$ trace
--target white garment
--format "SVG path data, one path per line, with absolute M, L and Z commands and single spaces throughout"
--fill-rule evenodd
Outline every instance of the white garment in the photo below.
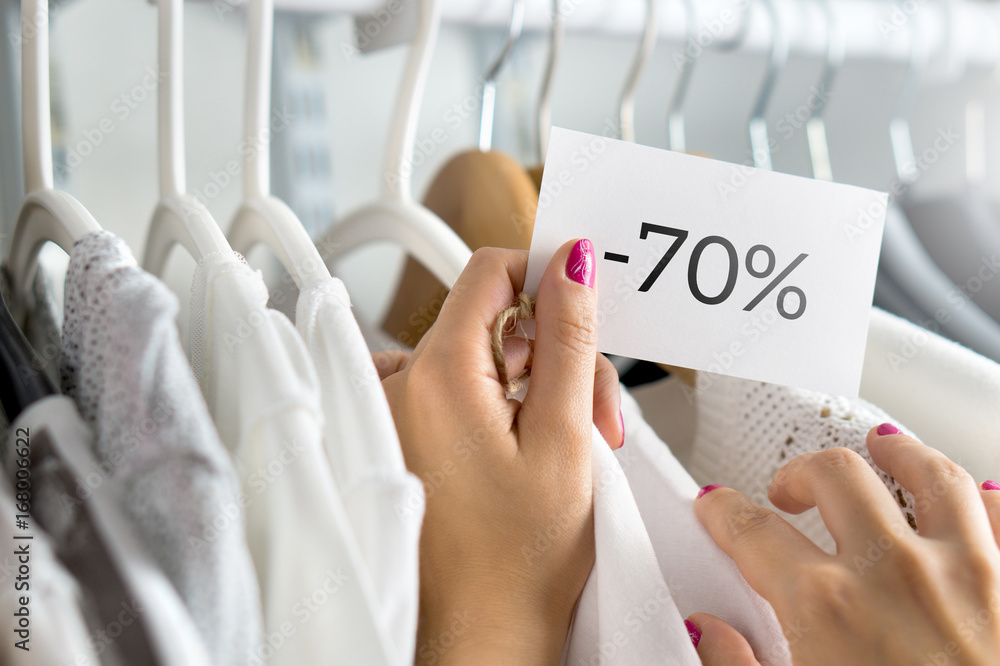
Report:
M 596 666 L 654 664 L 697 666 L 700 662 L 661 570 L 624 472 L 595 426 L 592 431 L 592 470 L 595 542 L 595 563 L 578 602 L 562 661 L 565 666 Z M 545 545 L 543 541 L 534 545 L 541 550 Z
M 239 484 L 230 458 L 220 442 L 179 341 L 176 325 L 177 299 L 161 281 L 139 268 L 124 241 L 104 230 L 84 237 L 72 249 L 65 285 L 61 370 L 63 391 L 75 400 L 82 416 L 95 432 L 94 453 L 102 473 L 118 479 L 116 502 L 133 526 L 137 537 L 176 588 L 199 629 L 212 663 L 218 666 L 244 664 L 246 652 L 260 643 L 262 622 L 257 581 L 247 548 L 242 511 L 238 502 Z
M 364 568 L 356 573 L 370 577 L 377 595 L 378 607 L 372 610 L 401 658 L 414 654 L 419 596 L 419 538 L 424 509 L 423 487 L 419 480 L 407 471 L 392 416 L 375 367 L 352 311 L 349 296 L 340 279 L 332 278 L 301 291 L 297 304 L 296 327 L 306 344 L 319 376 L 325 424 L 323 437 L 330 466 L 356 542 L 364 559 Z
M 971 472 L 979 482 L 989 479 L 1000 481 L 1000 365 L 960 345 L 874 307 L 871 316 L 860 395 L 907 423 L 921 441 L 941 451 Z
M 786 642 L 771 606 L 749 587 L 731 560 L 715 544 L 694 515 L 693 502 L 698 487 L 648 425 L 635 401 L 622 389 L 622 408 L 627 444 L 613 454 L 594 427 L 592 442 L 596 558 L 594 567 L 578 603 L 563 661 L 568 666 L 655 664 L 700 665 L 700 661 L 683 624 L 684 617 L 696 611 L 709 612 L 724 618 L 745 635 L 759 657 L 774 666 L 791 664 Z
M 0 633 L 4 638 L 0 643 L 0 662 L 8 666 L 37 666 L 41 664 L 66 665 L 86 664 L 96 666 L 100 662 L 90 644 L 90 639 L 82 613 L 83 599 L 77 582 L 64 568 L 54 554 L 48 536 L 38 528 L 18 534 L 15 528 L 17 512 L 11 487 L 4 475 L 0 475 L 0 540 L 6 547 L 0 562 Z M 15 540 L 15 536 L 23 536 L 31 533 L 30 548 L 30 589 L 17 589 L 14 585 L 23 585 L 25 581 L 17 581 L 19 561 L 13 550 L 24 541 Z M 29 652 L 14 646 L 22 638 L 15 633 L 18 618 L 13 615 L 22 608 L 18 599 L 23 596 L 29 596 L 30 630 Z
M 766 495 L 775 473 L 793 458 L 805 452 L 844 447 L 857 452 L 874 467 L 866 445 L 867 431 L 881 423 L 891 422 L 907 433 L 905 425 L 861 398 L 851 399 L 810 391 L 709 373 L 699 373 L 695 394 L 697 429 L 688 471 L 700 485 L 719 484 L 739 490 L 763 506 L 776 511 Z M 803 514 L 793 515 L 782 513 L 783 517 L 829 553 L 835 552 L 835 545 L 817 510 L 813 508 Z M 874 468 L 899 504 L 911 525 L 915 525 L 913 497 L 883 471 Z
M 364 571 L 363 557 L 353 538 L 349 518 L 336 488 L 322 444 L 323 421 L 317 376 L 301 339 L 286 316 L 266 308 L 267 290 L 259 273 L 251 271 L 237 254 L 207 256 L 196 269 L 192 293 L 192 363 L 222 440 L 236 458 L 243 483 L 249 545 L 259 579 L 265 613 L 265 644 L 249 657 L 248 664 L 292 665 L 330 663 L 378 665 L 402 663 L 377 620 L 366 609 L 375 608 L 376 591 Z
M 771 666 L 791 665 L 791 657 L 783 631 L 770 605 L 749 586 L 732 560 L 717 546 L 694 513 L 694 503 L 699 487 L 645 420 L 636 401 L 623 387 L 621 408 L 626 429 L 626 445 L 615 452 L 623 467 L 664 578 L 682 617 L 698 612 L 708 612 L 724 619 L 745 636 L 760 661 Z

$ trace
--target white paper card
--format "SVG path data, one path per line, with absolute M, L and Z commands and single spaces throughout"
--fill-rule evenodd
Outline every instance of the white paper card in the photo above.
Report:
M 603 352 L 852 397 L 858 393 L 888 195 L 856 187 L 781 174 L 553 127 L 532 239 L 524 291 L 536 295 L 541 275 L 557 248 L 573 238 L 588 238 L 594 243 L 597 265 L 599 349 Z

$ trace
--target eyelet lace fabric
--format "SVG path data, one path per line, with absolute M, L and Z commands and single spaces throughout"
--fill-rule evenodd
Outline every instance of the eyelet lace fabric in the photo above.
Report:
M 688 470 L 699 484 L 717 483 L 739 490 L 764 506 L 774 509 L 767 496 L 767 491 L 776 472 L 793 458 L 803 453 L 842 447 L 855 451 L 870 464 L 896 500 L 911 526 L 916 528 L 913 496 L 873 463 L 866 446 L 866 435 L 871 428 L 889 421 L 910 435 L 903 425 L 879 408 L 860 398 L 853 399 L 708 373 L 699 373 L 698 386 L 694 389 L 697 412 L 697 428 Z M 828 552 L 834 552 L 835 545 L 816 509 L 797 515 L 781 514 L 791 523 Z

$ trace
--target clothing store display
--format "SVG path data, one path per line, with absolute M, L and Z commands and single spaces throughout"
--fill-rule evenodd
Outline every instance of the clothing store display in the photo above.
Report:
M 13 491 L 5 476 L 0 475 L 0 538 L 14 550 L 0 557 L 0 632 L 5 637 L 0 643 L 0 662 L 10 666 L 36 666 L 40 664 L 98 664 L 99 660 L 91 643 L 84 614 L 84 596 L 77 583 L 57 559 L 48 536 L 37 527 L 29 531 L 15 530 L 17 512 Z M 30 550 L 27 559 L 31 566 L 29 589 L 15 583 L 20 561 L 17 549 L 22 546 Z M 19 616 L 24 614 L 20 598 L 28 595 L 31 627 L 27 642 L 18 647 L 23 639 L 17 632 Z M 30 534 L 31 540 L 19 538 Z
M 1000 365 L 933 332 L 934 321 L 928 322 L 928 330 L 873 307 L 866 349 L 865 366 L 860 389 L 860 396 L 896 417 L 926 444 L 935 448 L 963 466 L 979 481 L 1000 478 Z
M 72 399 L 55 395 L 32 404 L 11 424 L 3 452 L 3 465 L 13 485 L 26 453 L 31 471 L 31 513 L 27 521 L 29 531 L 34 522 L 49 534 L 56 553 L 68 572 L 75 577 L 85 598 L 84 615 L 93 648 L 106 665 L 207 666 L 211 663 L 194 622 L 170 581 L 166 578 L 137 538 L 133 525 L 117 502 L 124 490 L 121 476 L 113 473 L 94 456 L 93 432 L 80 416 Z M 28 440 L 27 446 L 18 441 L 19 436 Z
M 213 664 L 244 664 L 246 653 L 259 645 L 261 638 L 260 600 L 253 568 L 246 546 L 239 486 L 230 458 L 220 442 L 179 341 L 176 325 L 177 299 L 159 280 L 139 268 L 124 241 L 108 232 L 98 232 L 75 243 L 66 279 L 61 371 L 63 391 L 77 402 L 82 418 L 95 430 L 95 460 L 119 480 L 117 503 L 135 527 L 136 534 L 182 597 L 199 629 Z
M 719 483 L 774 511 L 767 492 L 777 471 L 800 454 L 845 446 L 871 465 L 911 527 L 920 532 L 913 495 L 876 466 L 867 450 L 866 433 L 886 421 L 949 457 L 980 482 L 1000 479 L 1000 210 L 992 157 L 996 94 L 1000 5 L 962 0 L 948 4 L 946 40 L 928 16 L 910 16 L 899 41 L 868 34 L 899 12 L 893 3 L 821 2 L 791 22 L 789 0 L 760 0 L 737 11 L 726 33 L 703 41 L 698 30 L 718 22 L 689 0 L 665 15 L 655 0 L 636 7 L 610 1 L 570 16 L 558 0 L 513 1 L 504 9 L 463 0 L 419 0 L 361 18 L 357 2 L 285 3 L 260 0 L 184 15 L 184 0 L 155 0 L 156 13 L 99 0 L 79 4 L 76 29 L 48 31 L 50 0 L 21 0 L 21 20 L 0 50 L 0 536 L 0 666 L 407 666 L 440 661 L 452 643 L 474 664 L 480 647 L 429 613 L 457 587 L 419 574 L 440 569 L 420 540 L 445 535 L 453 572 L 485 565 L 462 541 L 480 535 L 520 549 L 524 562 L 488 552 L 499 583 L 516 576 L 558 587 L 552 575 L 579 569 L 551 559 L 564 529 L 494 535 L 460 506 L 443 527 L 426 497 L 440 481 L 491 500 L 489 517 L 512 511 L 507 492 L 452 459 L 422 480 L 406 467 L 435 445 L 419 425 L 442 419 L 483 420 L 454 407 L 473 381 L 459 355 L 469 341 L 430 335 L 425 376 L 404 359 L 435 322 L 454 286 L 488 283 L 471 252 L 488 247 L 528 251 L 538 213 L 565 222 L 568 237 L 588 235 L 565 214 L 584 177 L 592 180 L 596 216 L 622 242 L 597 249 L 592 285 L 601 297 L 595 325 L 623 324 L 615 296 L 630 298 L 652 269 L 641 258 L 662 255 L 658 288 L 639 295 L 652 312 L 683 291 L 736 329 L 782 329 L 820 366 L 851 365 L 808 337 L 809 318 L 838 299 L 865 299 L 826 267 L 816 244 L 768 226 L 799 196 L 792 190 L 761 198 L 753 175 L 765 168 L 892 193 L 883 225 L 882 199 L 854 212 L 804 207 L 798 231 L 835 224 L 848 240 L 883 233 L 858 397 L 838 396 L 677 367 L 675 359 L 610 357 L 620 379 L 623 444 L 614 450 L 590 427 L 594 564 L 570 617 L 560 662 L 566 666 L 698 666 L 714 634 L 684 625 L 694 612 L 717 615 L 744 637 L 763 666 L 792 666 L 791 647 L 808 660 L 816 639 L 754 590 L 694 513 L 700 486 Z M 593 170 L 616 139 L 725 160 L 733 173 L 703 192 L 748 227 L 739 238 L 680 204 L 686 181 L 615 184 Z M 515 408 L 529 390 L 535 346 L 528 345 L 521 377 L 508 377 L 502 341 L 535 313 L 534 298 L 522 293 L 483 330 L 501 385 L 483 409 Z M 703 320 L 673 316 L 658 327 L 633 326 L 635 339 L 682 335 L 733 373 Z M 393 410 L 380 377 L 383 350 L 403 373 L 386 383 L 421 380 L 419 410 Z M 553 125 L 590 134 L 561 169 L 545 154 Z M 781 516 L 828 553 L 837 548 L 816 508 Z M 592 388 L 599 422 L 614 395 L 602 360 Z M 701 239 L 678 256 L 664 236 L 645 238 L 649 224 Z M 516 640 L 501 627 L 477 626 L 489 652 Z M 590 406 L 581 386 L 555 386 L 555 400 Z M 515 613 L 501 583 L 476 599 Z M 30 652 L 18 647 L 23 607 L 30 607 Z M 643 220 L 628 212 L 635 197 L 656 197 Z M 155 37 L 158 67 L 134 72 L 149 46 Z M 21 545 L 30 553 L 30 589 L 19 583 Z M 66 56 L 92 49 L 103 71 Z M 676 73 L 646 65 L 665 49 Z M 546 489 L 534 484 L 508 490 L 529 499 Z M 518 43 L 527 27 L 542 35 L 530 49 Z M 808 81 L 787 74 L 818 63 Z M 760 201 L 773 215 L 750 214 Z M 788 293 L 802 306 L 785 312 Z
M 323 436 L 327 458 L 364 564 L 356 575 L 370 577 L 378 604 L 373 610 L 398 656 L 414 654 L 419 591 L 418 566 L 419 537 L 424 510 L 423 486 L 418 478 L 407 471 L 392 417 L 377 371 L 353 314 L 350 299 L 342 282 L 333 278 L 303 291 L 299 296 L 295 323 L 318 373 L 325 424 Z
M 247 540 L 256 569 L 264 605 L 265 643 L 249 657 L 252 664 L 263 662 L 275 666 L 313 663 L 319 655 L 334 655 L 341 663 L 373 664 L 403 664 L 410 656 L 398 655 L 376 610 L 378 593 L 365 571 L 362 553 L 354 538 L 349 516 L 339 494 L 322 442 L 324 427 L 319 381 L 302 339 L 285 316 L 266 308 L 267 292 L 260 274 L 251 270 L 238 254 L 210 255 L 198 264 L 193 281 L 191 311 L 192 365 L 222 441 L 237 460 L 247 518 Z

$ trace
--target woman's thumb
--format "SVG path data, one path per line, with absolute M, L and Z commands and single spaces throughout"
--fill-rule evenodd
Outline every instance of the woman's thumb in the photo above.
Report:
M 694 613 L 684 622 L 704 666 L 760 666 L 749 644 L 743 636 L 723 620 L 709 613 Z
M 594 371 L 597 348 L 597 327 L 596 258 L 593 244 L 587 238 L 564 244 L 554 255 L 540 281 L 535 308 L 536 326 L 530 385 L 521 411 L 523 418 L 531 419 L 532 427 L 550 431 L 554 436 L 586 432 L 588 445 L 593 412 Z

